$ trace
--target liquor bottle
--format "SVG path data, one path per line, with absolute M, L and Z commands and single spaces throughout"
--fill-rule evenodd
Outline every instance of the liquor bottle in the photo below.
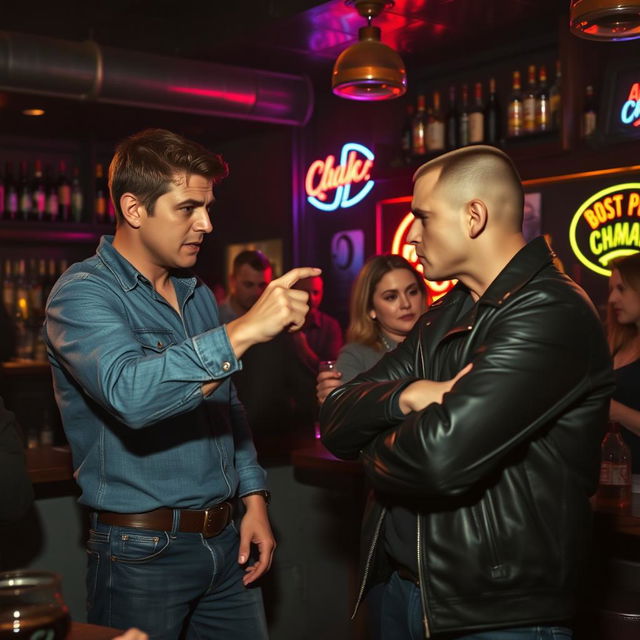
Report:
M 16 282 L 14 319 L 16 334 L 16 354 L 19 359 L 32 359 L 32 344 L 31 333 L 29 329 L 29 297 L 28 284 L 26 270 L 26 261 L 22 259 L 18 261 L 17 272 Z
M 107 191 L 102 164 L 96 164 L 95 181 L 95 208 L 96 218 L 98 223 L 105 223 L 107 220 Z
M 66 174 L 66 165 L 64 161 L 60 161 L 58 168 L 58 177 L 57 181 L 58 197 L 59 219 L 62 221 L 69 221 L 71 217 L 71 186 L 68 178 Z
M 11 220 L 16 219 L 19 210 L 17 186 L 13 176 L 11 163 L 7 162 L 5 172 L 5 217 Z
M 550 121 L 552 130 L 559 130 L 561 125 L 562 95 L 562 81 L 560 61 L 556 60 L 556 73 L 554 83 L 549 92 Z
M 500 113 L 496 90 L 496 85 L 495 78 L 491 77 L 489 81 L 489 95 L 486 106 L 485 117 L 485 141 L 493 146 L 499 144 L 500 138 Z
M 551 126 L 549 102 L 549 91 L 547 81 L 546 67 L 542 64 L 539 69 L 539 83 L 536 98 L 536 131 L 541 132 L 545 132 L 550 130 Z
M 71 187 L 71 214 L 74 222 L 81 222 L 83 213 L 84 203 L 84 196 L 80 182 L 79 175 L 79 170 L 76 166 L 74 169 Z
M 5 185 L 4 174 L 0 174 L 0 220 L 5 219 Z
M 482 94 L 482 83 L 476 82 L 474 90 L 474 100 L 469 117 L 469 143 L 480 143 L 484 141 L 484 110 Z
M 622 509 L 629 507 L 631 499 L 631 458 L 630 449 L 623 439 L 620 433 L 619 425 L 615 423 L 610 423 L 609 430 L 601 443 L 601 455 L 600 478 L 596 498 L 599 506 L 607 508 Z
M 441 109 L 441 105 L 440 92 L 436 90 L 433 95 L 433 104 L 428 113 L 426 137 L 426 145 L 429 152 L 440 152 L 445 150 L 445 127 L 444 118 Z
M 414 106 L 411 102 L 406 105 L 406 116 L 402 128 L 400 142 L 400 149 L 403 164 L 410 164 L 412 156 L 412 136 L 413 118 L 415 110 Z
M 582 124 L 582 134 L 584 138 L 590 137 L 595 133 L 597 125 L 597 112 L 593 85 L 587 85 L 586 90 L 583 112 Z
M 4 263 L 2 289 L 2 298 L 6 313 L 11 318 L 13 318 L 15 313 L 15 281 L 12 262 L 10 259 L 5 259 Z
M 456 91 L 454 86 L 450 86 L 449 91 L 449 108 L 446 119 L 446 141 L 447 149 L 451 150 L 458 147 L 458 113 L 456 101 Z
M 463 83 L 461 91 L 461 106 L 459 114 L 458 127 L 458 142 L 461 147 L 469 144 L 469 115 L 468 92 L 468 85 Z
M 524 92 L 523 103 L 523 126 L 525 134 L 531 134 L 536 132 L 536 100 L 537 96 L 536 73 L 536 65 L 529 65 L 528 70 L 528 81 L 526 91 Z
M 46 215 L 47 219 L 53 222 L 57 221 L 59 217 L 59 211 L 58 188 L 51 175 L 51 170 L 50 165 L 45 165 L 45 179 L 46 201 Z
M 48 259 L 47 264 L 46 277 L 44 281 L 44 287 L 43 296 L 45 301 L 48 300 L 51 290 L 55 283 L 57 278 L 56 267 L 56 263 L 54 259 Z
M 508 137 L 515 137 L 521 136 L 523 132 L 523 98 L 521 90 L 520 71 L 513 71 L 512 92 L 508 104 Z
M 18 185 L 18 189 L 19 213 L 22 218 L 26 220 L 31 216 L 32 210 L 32 196 L 31 185 L 28 178 L 28 166 L 26 161 L 21 161 L 20 165 Z
M 46 191 L 43 177 L 41 160 L 37 159 L 34 164 L 34 175 L 31 187 L 32 197 L 32 208 L 31 217 L 39 221 L 43 221 L 46 210 Z

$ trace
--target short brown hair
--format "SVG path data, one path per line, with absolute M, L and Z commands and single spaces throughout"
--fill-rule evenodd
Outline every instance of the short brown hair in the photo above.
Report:
M 273 267 L 265 254 L 258 250 L 245 250 L 236 255 L 233 261 L 233 267 L 232 274 L 237 274 L 241 266 L 246 264 L 252 269 L 256 271 L 265 271 Z
M 368 260 L 358 274 L 352 289 L 350 303 L 350 318 L 347 333 L 347 341 L 368 345 L 380 350 L 384 349 L 377 322 L 372 319 L 369 313 L 373 307 L 373 296 L 378 283 L 387 273 L 396 269 L 406 269 L 413 275 L 420 290 L 426 298 L 426 285 L 423 278 L 403 256 L 392 254 L 373 256 Z
M 167 130 L 161 129 L 147 129 L 133 135 L 119 143 L 109 167 L 109 190 L 115 208 L 118 224 L 123 220 L 120 199 L 124 193 L 130 192 L 139 198 L 149 215 L 153 215 L 153 209 L 158 198 L 168 192 L 176 173 L 186 173 L 187 177 L 193 174 L 202 176 L 216 183 L 228 175 L 228 166 L 220 155 L 209 151 L 199 144 Z

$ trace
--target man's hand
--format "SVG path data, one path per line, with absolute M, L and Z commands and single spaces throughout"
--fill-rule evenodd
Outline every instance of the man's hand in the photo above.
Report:
M 322 404 L 331 391 L 340 386 L 341 386 L 342 373 L 335 369 L 333 370 L 320 372 L 317 377 L 317 382 L 316 389 L 318 402 Z
M 320 275 L 321 269 L 309 267 L 301 267 L 292 270 L 270 283 L 257 301 L 247 313 L 227 324 L 227 331 L 230 341 L 235 353 L 238 358 L 251 346 L 255 344 L 268 341 L 273 338 L 283 330 L 296 331 L 303 326 L 309 309 L 307 292 L 291 288 L 297 281 L 304 278 Z
M 129 629 L 123 634 L 116 637 L 112 640 L 148 640 L 148 635 L 145 633 L 134 627 Z
M 269 570 L 276 545 L 269 521 L 265 499 L 259 495 L 250 495 L 242 499 L 247 510 L 240 524 L 240 543 L 238 559 L 239 564 L 244 565 L 249 559 L 251 544 L 258 546 L 259 558 L 257 562 L 246 568 L 243 583 L 246 587 Z
M 437 382 L 429 380 L 420 380 L 413 383 L 404 389 L 401 394 L 399 400 L 400 411 L 405 415 L 413 411 L 420 411 L 433 403 L 442 403 L 442 399 L 445 393 L 451 390 L 458 380 L 469 372 L 473 366 L 471 362 L 465 367 L 453 378 L 447 381 Z

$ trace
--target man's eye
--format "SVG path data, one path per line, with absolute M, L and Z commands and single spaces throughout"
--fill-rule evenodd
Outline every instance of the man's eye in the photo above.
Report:
M 193 213 L 194 209 L 194 207 L 192 206 L 185 206 L 181 208 L 181 210 L 188 214 L 189 214 Z

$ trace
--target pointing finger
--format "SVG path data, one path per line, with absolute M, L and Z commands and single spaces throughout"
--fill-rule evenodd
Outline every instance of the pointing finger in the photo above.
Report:
M 320 275 L 323 271 L 319 268 L 311 267 L 299 267 L 291 270 L 276 280 L 272 281 L 272 285 L 279 286 L 286 288 L 290 288 L 297 282 L 302 279 Z

